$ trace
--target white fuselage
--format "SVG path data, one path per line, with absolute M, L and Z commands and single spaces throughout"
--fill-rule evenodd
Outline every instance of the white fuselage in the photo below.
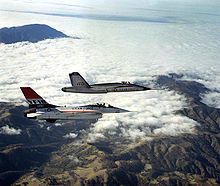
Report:
M 30 109 L 30 112 L 26 111 L 26 117 L 41 120 L 63 120 L 82 119 L 97 119 L 101 118 L 103 113 L 116 113 L 129 112 L 126 110 L 115 107 L 113 107 L 109 105 L 104 103 L 99 103 L 101 104 L 89 105 L 85 106 L 67 107 L 44 108 L 32 109 Z

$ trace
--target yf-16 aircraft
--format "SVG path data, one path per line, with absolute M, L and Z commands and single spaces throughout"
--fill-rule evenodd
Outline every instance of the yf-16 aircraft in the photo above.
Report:
M 102 114 L 107 113 L 119 113 L 128 112 L 130 111 L 126 110 L 120 108 L 114 107 L 106 103 L 99 103 L 91 105 L 79 106 L 68 107 L 64 106 L 58 106 L 50 104 L 47 102 L 32 89 L 33 88 L 27 87 L 20 87 L 29 105 L 29 109 L 25 111 L 24 112 L 24 116 L 31 119 L 44 120 L 48 122 L 54 123 L 57 120 L 65 120 L 86 119 L 98 119 L 102 117 Z
M 71 81 L 72 87 L 64 87 L 63 86 L 62 91 L 66 92 L 81 93 L 88 93 L 95 94 L 99 93 L 118 92 L 123 92 L 136 91 L 140 91 L 151 90 L 151 88 L 148 88 L 143 86 L 132 84 L 129 82 L 122 81 L 121 83 L 111 83 L 97 84 L 89 85 L 81 75 L 77 72 L 72 72 L 74 73 L 70 73 L 69 76 Z

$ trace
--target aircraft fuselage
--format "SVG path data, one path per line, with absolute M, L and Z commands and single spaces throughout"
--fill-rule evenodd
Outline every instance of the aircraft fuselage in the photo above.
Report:
M 106 83 L 104 84 L 96 84 L 90 85 L 90 87 L 89 88 L 81 87 L 66 87 L 62 88 L 62 91 L 66 92 L 81 93 L 89 93 L 94 94 L 101 93 L 118 92 L 122 92 L 139 91 L 150 90 L 150 88 L 145 87 L 128 83 Z
M 62 120 L 84 119 L 97 119 L 101 118 L 103 113 L 118 113 L 129 112 L 129 111 L 115 107 L 105 103 L 96 103 L 98 104 L 84 106 L 68 107 L 63 107 L 47 108 L 29 109 L 24 112 L 24 116 L 31 119 L 45 120 L 49 121 Z
M 52 123 L 56 121 L 57 120 L 65 120 L 86 119 L 98 119 L 102 117 L 102 114 L 107 113 L 117 113 L 128 112 L 130 111 L 126 110 L 120 108 L 114 107 L 106 103 L 98 103 L 90 105 L 80 106 L 67 107 L 65 106 L 58 106 L 50 104 L 47 102 L 30 87 L 20 87 L 22 92 L 24 95 L 26 99 L 29 104 L 29 109 L 25 111 L 24 112 L 24 116 L 31 119 L 45 120 Z

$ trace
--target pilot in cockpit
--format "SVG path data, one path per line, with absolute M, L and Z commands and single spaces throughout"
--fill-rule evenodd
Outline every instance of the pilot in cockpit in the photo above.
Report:
M 130 82 L 126 81 L 122 81 L 121 84 L 130 84 Z

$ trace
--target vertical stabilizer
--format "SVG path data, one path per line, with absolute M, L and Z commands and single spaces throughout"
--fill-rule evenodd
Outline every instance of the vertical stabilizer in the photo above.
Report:
M 55 106 L 48 103 L 39 95 L 30 87 L 20 87 L 20 88 L 26 99 L 28 103 L 30 108 L 40 108 L 51 107 L 55 107 Z
M 81 75 L 77 72 L 74 72 L 69 74 L 71 83 L 74 88 L 90 88 L 90 86 Z

